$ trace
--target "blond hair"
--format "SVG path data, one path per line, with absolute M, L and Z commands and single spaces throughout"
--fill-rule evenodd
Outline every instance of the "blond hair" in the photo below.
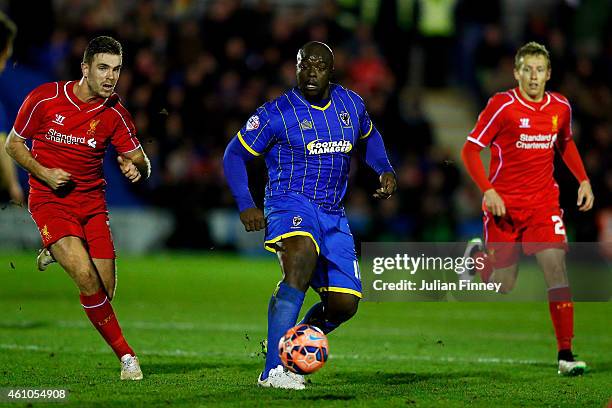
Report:
M 549 51 L 547 50 L 545 46 L 534 41 L 533 41 L 526 44 L 519 48 L 515 56 L 515 68 L 517 71 L 520 67 L 523 58 L 528 55 L 538 56 L 540 55 L 545 57 L 548 63 L 548 69 L 552 68 L 551 67 L 551 63 Z

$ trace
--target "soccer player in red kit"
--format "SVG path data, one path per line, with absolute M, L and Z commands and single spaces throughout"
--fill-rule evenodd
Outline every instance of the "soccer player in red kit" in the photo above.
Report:
M 553 164 L 555 148 L 579 183 L 577 206 L 581 212 L 592 209 L 594 198 L 590 183 L 572 136 L 571 123 L 571 107 L 564 95 L 544 90 L 551 73 L 551 64 L 548 50 L 541 44 L 530 42 L 519 49 L 515 57 L 514 75 L 519 87 L 493 95 L 480 115 L 462 150 L 462 157 L 468 173 L 484 194 L 484 206 L 483 226 L 489 266 L 479 271 L 483 281 L 501 283 L 501 292 L 508 292 L 513 288 L 518 274 L 518 258 L 521 244 L 525 254 L 534 255 L 543 272 L 548 289 L 549 308 L 557 339 L 559 374 L 568 375 L 582 374 L 587 366 L 583 361 L 575 361 L 571 346 L 573 335 L 573 308 L 565 263 L 567 240 L 559 204 L 559 188 L 553 177 Z M 480 151 L 486 147 L 491 148 L 491 160 L 488 178 L 480 157 Z M 482 250 L 482 240 L 471 240 L 465 255 L 472 255 Z M 465 273 L 460 279 L 471 279 Z
M 138 140 L 131 116 L 121 103 L 114 89 L 119 77 L 122 61 L 122 48 L 120 43 L 111 37 L 101 36 L 92 40 L 86 48 L 81 68 L 83 77 L 78 81 L 56 82 L 43 84 L 32 91 L 22 104 L 6 144 L 7 153 L 30 174 L 29 210 L 40 232 L 43 244 L 79 287 L 81 303 L 89 319 L 121 361 L 121 379 L 142 380 L 142 373 L 135 353 L 125 340 L 110 302 L 115 292 L 115 253 L 110 230 L 106 204 L 102 164 L 106 148 L 112 143 L 119 155 L 117 160 L 124 175 L 132 182 L 149 177 L 150 164 Z M 31 152 L 26 145 L 26 140 L 32 140 Z

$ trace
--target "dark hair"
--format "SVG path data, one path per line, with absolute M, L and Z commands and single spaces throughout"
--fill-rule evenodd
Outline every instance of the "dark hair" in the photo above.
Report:
M 515 56 L 515 69 L 518 70 L 522 62 L 521 60 L 528 55 L 533 55 L 537 56 L 540 55 L 545 57 L 548 63 L 548 68 L 551 69 L 551 64 L 550 55 L 548 51 L 545 46 L 536 42 L 532 41 L 522 46 L 517 52 Z
M 112 37 L 106 36 L 98 36 L 90 41 L 84 53 L 83 58 L 83 62 L 87 64 L 91 64 L 95 55 L 99 53 L 103 53 L 122 56 L 122 47 L 120 43 Z
M 16 35 L 17 29 L 16 25 L 3 13 L 0 10 L 0 52 L 3 52 L 13 41 Z

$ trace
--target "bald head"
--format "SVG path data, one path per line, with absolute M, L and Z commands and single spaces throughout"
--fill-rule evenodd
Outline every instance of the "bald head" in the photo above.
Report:
M 333 71 L 334 58 L 332 50 L 325 43 L 313 41 L 306 44 L 298 51 L 297 58 L 297 67 L 296 72 L 298 87 L 307 100 L 314 102 L 329 98 L 330 78 Z
M 306 58 L 312 58 L 312 57 L 323 60 L 326 64 L 333 68 L 334 60 L 334 55 L 330 47 L 324 43 L 316 41 L 312 41 L 305 44 L 298 52 L 297 59 L 297 63 Z

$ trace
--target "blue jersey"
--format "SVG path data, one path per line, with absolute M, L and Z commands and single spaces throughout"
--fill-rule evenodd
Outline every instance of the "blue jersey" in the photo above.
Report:
M 266 188 L 266 197 L 273 197 L 288 191 L 304 194 L 309 200 L 326 209 L 333 210 L 341 208 L 346 189 L 351 157 L 358 140 L 370 137 L 378 132 L 371 121 L 361 97 L 356 93 L 336 84 L 330 84 L 330 102 L 321 107 L 310 104 L 302 95 L 298 88 L 293 88 L 281 96 L 261 106 L 238 133 L 238 138 L 242 145 L 252 154 L 256 156 L 263 155 L 268 169 L 268 182 Z

